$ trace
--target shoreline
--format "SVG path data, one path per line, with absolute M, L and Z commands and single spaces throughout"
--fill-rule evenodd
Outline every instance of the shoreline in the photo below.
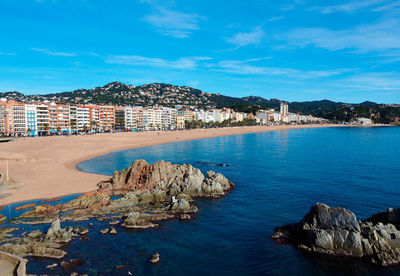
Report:
M 235 127 L 212 129 L 197 129 L 193 130 L 127 133 L 118 133 L 82 136 L 27 138 L 21 138 L 15 141 L 0 145 L 0 161 L 8 160 L 10 176 L 20 188 L 5 190 L 3 194 L 7 193 L 11 195 L 0 199 L 0 206 L 28 201 L 58 197 L 89 192 L 97 189 L 96 184 L 110 176 L 85 172 L 78 169 L 77 164 L 95 157 L 117 151 L 190 140 L 254 133 L 282 130 L 313 128 L 340 127 L 353 127 L 345 125 L 328 124 L 324 125 L 300 125 L 266 126 Z M 0 171 L 4 171 L 4 164 L 0 164 Z

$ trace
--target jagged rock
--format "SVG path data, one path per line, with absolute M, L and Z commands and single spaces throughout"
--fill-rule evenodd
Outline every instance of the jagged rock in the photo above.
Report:
M 160 260 L 160 254 L 158 253 L 156 253 L 152 255 L 150 259 L 150 262 L 154 264 L 159 262 Z
M 81 235 L 85 235 L 89 233 L 89 232 L 88 228 L 84 227 L 81 227 L 79 230 L 79 234 Z
M 305 250 L 334 255 L 344 255 L 365 258 L 371 262 L 383 265 L 394 265 L 400 263 L 400 233 L 390 221 L 397 221 L 393 214 L 390 215 L 393 209 L 374 215 L 369 219 L 362 221 L 357 220 L 356 216 L 350 211 L 343 208 L 336 207 L 332 208 L 324 204 L 319 203 L 312 207 L 310 211 L 299 223 L 276 228 L 272 238 L 279 242 L 290 242 Z M 379 221 L 381 218 L 383 222 Z
M 120 221 L 118 220 L 112 220 L 114 221 L 110 221 L 109 224 L 110 225 L 116 225 L 120 223 Z
M 34 257 L 42 257 L 47 258 L 60 259 L 64 258 L 67 254 L 67 252 L 63 251 L 64 250 L 49 247 L 48 245 L 44 243 L 33 242 L 31 243 L 13 244 L 7 243 L 0 246 L 0 250 L 9 253 L 23 257 L 31 256 Z
M 192 217 L 188 214 L 183 213 L 179 215 L 179 219 L 182 220 L 190 220 L 191 218 Z
M 109 229 L 107 228 L 105 229 L 100 230 L 100 233 L 103 234 L 107 234 L 109 231 Z
M 172 197 L 171 203 L 170 210 L 176 212 L 180 212 L 184 213 L 191 212 L 196 212 L 197 210 L 198 209 L 194 206 L 191 206 L 186 200 L 182 198 L 178 199 L 175 199 L 175 197 Z
M 114 227 L 110 227 L 109 232 L 111 235 L 115 235 L 119 233 L 117 231 Z
M 58 217 L 51 225 L 49 229 L 46 234 L 45 238 L 48 240 L 51 240 L 65 243 L 71 241 L 72 237 L 72 232 L 64 229 L 61 229 L 60 223 L 60 219 Z M 79 232 L 79 227 L 78 230 Z
M 0 228 L 0 243 L 2 243 L 8 240 L 8 238 L 12 236 L 10 233 L 18 230 L 18 228 Z
M 222 196 L 234 186 L 233 183 L 228 180 L 220 174 L 216 174 L 213 172 L 209 172 L 206 179 L 199 169 L 187 164 L 181 165 L 172 164 L 169 162 L 159 161 L 150 165 L 144 160 L 136 160 L 130 167 L 119 172 L 115 171 L 111 180 L 98 183 L 99 191 L 111 191 L 115 194 L 123 194 L 134 191 L 138 193 L 155 190 L 163 191 L 170 195 L 177 195 L 181 193 L 196 196 Z M 154 200 L 154 195 L 144 194 L 142 197 L 142 202 L 150 202 Z M 162 201 L 165 197 L 160 193 Z

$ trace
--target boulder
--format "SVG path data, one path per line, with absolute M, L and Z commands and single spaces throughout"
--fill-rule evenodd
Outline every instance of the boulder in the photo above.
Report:
M 371 262 L 386 266 L 400 264 L 400 233 L 394 225 L 389 222 L 389 211 L 375 215 L 364 221 L 357 220 L 356 216 L 350 211 L 343 208 L 335 207 L 330 207 L 324 204 L 317 203 L 303 219 L 299 223 L 276 228 L 272 238 L 280 243 L 287 242 L 292 243 L 305 250 L 332 255 L 341 255 L 364 258 Z M 393 217 L 391 221 L 396 221 Z M 383 222 L 378 221 L 382 219 Z
M 150 259 L 150 262 L 154 264 L 159 262 L 160 260 L 160 254 L 158 253 L 156 253 L 152 255 Z

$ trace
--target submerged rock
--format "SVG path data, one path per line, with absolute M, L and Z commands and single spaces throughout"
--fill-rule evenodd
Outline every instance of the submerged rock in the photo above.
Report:
M 160 254 L 158 253 L 156 253 L 152 255 L 150 259 L 150 262 L 154 264 L 159 262 L 160 260 Z
M 61 262 L 61 266 L 66 270 L 71 270 L 83 264 L 84 263 L 83 259 L 72 259 L 70 260 Z
M 370 262 L 379 264 L 384 266 L 389 265 L 395 265 L 400 263 L 400 232 L 391 222 L 398 222 L 400 217 L 398 211 L 394 212 L 392 208 L 385 212 L 374 215 L 369 219 L 362 221 L 358 220 L 352 212 L 346 209 L 337 207 L 330 207 L 324 204 L 317 203 L 299 223 L 276 228 L 272 238 L 280 243 L 287 242 L 293 243 L 300 248 L 309 251 L 333 255 L 339 255 L 365 258 Z

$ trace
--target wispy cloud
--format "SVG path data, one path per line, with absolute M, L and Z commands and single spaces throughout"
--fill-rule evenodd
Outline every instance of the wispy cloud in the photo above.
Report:
M 250 45 L 259 44 L 264 36 L 265 36 L 265 33 L 261 27 L 262 26 L 257 26 L 250 32 L 242 32 L 236 33 L 233 37 L 229 38 L 226 38 L 226 42 L 236 45 L 236 46 L 241 47 Z
M 200 18 L 197 14 L 192 14 L 179 12 L 170 10 L 160 7 L 158 7 L 155 13 L 152 14 L 145 17 L 146 21 L 156 27 L 159 32 L 167 36 L 170 36 L 178 38 L 185 38 L 189 36 L 192 32 L 199 29 L 198 22 Z
M 309 10 L 314 11 L 318 11 L 325 14 L 336 13 L 340 12 L 345 13 L 353 13 L 368 8 L 373 11 L 382 11 L 399 6 L 400 2 L 399 1 L 377 0 L 360 0 L 358 1 L 352 1 L 348 3 L 344 4 L 333 5 L 325 6 L 315 6 L 310 8 Z
M 342 50 L 348 50 L 355 51 L 359 53 L 374 53 L 379 54 L 384 52 L 387 56 L 391 54 L 396 56 L 399 52 L 400 46 L 400 38 L 398 30 L 400 30 L 400 21 L 397 19 L 388 19 L 375 24 L 362 25 L 346 30 L 333 30 L 325 28 L 298 28 L 291 31 L 281 37 L 287 40 L 291 46 L 296 46 L 303 47 L 311 45 L 318 48 L 321 48 L 333 51 Z
M 74 57 L 77 56 L 77 53 L 73 52 L 63 52 L 55 51 L 47 49 L 41 48 L 30 48 L 30 50 L 38 52 L 44 54 L 54 56 Z
M 382 72 L 380 73 L 374 72 L 370 73 L 365 73 L 352 76 L 349 77 L 337 82 L 338 86 L 367 91 L 400 91 L 400 74 L 391 72 Z
M 272 22 L 280 20 L 285 19 L 285 16 L 275 16 L 277 17 L 272 17 L 267 20 L 270 22 Z
M 0 52 L 0 56 L 16 56 L 16 54 L 14 53 Z
M 221 61 L 215 65 L 215 70 L 234 74 L 245 75 L 260 75 L 279 76 L 279 75 L 297 79 L 318 78 L 322 78 L 329 77 L 345 73 L 351 71 L 348 69 L 322 70 L 300 70 L 292 68 L 269 67 L 265 66 L 258 66 L 253 64 L 253 62 L 257 62 L 263 59 L 257 59 L 237 60 L 225 60 Z
M 130 65 L 139 66 L 158 67 L 178 69 L 194 69 L 198 67 L 201 61 L 209 60 L 212 58 L 206 57 L 183 57 L 176 60 L 168 60 L 160 58 L 147 57 L 134 55 L 120 55 L 116 56 L 110 56 L 105 59 L 105 63 L 115 64 Z

